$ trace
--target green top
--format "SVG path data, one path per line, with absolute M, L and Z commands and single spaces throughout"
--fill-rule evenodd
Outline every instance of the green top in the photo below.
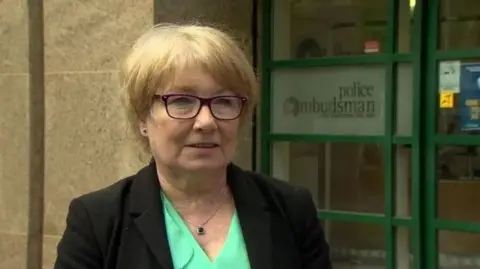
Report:
M 163 207 L 165 218 L 167 236 L 172 256 L 173 263 L 175 269 L 250 269 L 250 265 L 242 232 L 238 217 L 236 212 L 234 213 L 226 239 L 221 250 L 214 260 L 210 260 L 206 253 L 205 253 L 192 234 L 187 226 L 166 196 L 162 194 Z

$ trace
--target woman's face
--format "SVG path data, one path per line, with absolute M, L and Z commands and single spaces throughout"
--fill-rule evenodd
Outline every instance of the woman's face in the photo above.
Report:
M 178 72 L 171 89 L 166 93 L 160 89 L 152 107 L 151 112 L 145 123 L 150 147 L 157 164 L 164 165 L 174 169 L 194 171 L 213 169 L 224 167 L 234 158 L 236 148 L 239 125 L 239 117 L 235 117 L 242 111 L 243 99 L 224 89 L 214 80 L 212 76 L 199 68 Z M 206 103 L 201 104 L 201 99 L 210 100 L 210 106 L 214 111 L 214 115 Z

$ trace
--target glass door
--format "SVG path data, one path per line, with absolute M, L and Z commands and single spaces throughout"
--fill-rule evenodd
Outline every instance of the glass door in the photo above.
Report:
M 280 179 L 308 187 L 313 194 L 330 246 L 335 269 L 425 268 L 422 260 L 420 179 L 422 155 L 421 135 L 421 91 L 422 83 L 421 64 L 422 6 L 410 0 L 263 0 L 262 5 L 262 48 L 261 159 L 262 172 L 271 174 Z
M 261 170 L 282 179 L 308 187 L 314 196 L 327 237 L 331 245 L 334 268 L 347 269 L 373 268 L 464 269 L 480 268 L 480 147 L 480 1 L 476 0 L 262 0 L 262 37 Z
M 480 0 L 430 0 L 428 18 L 427 65 L 425 74 L 427 91 L 425 101 L 426 107 L 424 140 L 426 161 L 425 168 L 425 239 L 427 268 L 454 269 L 467 269 L 480 268 L 480 147 L 480 54 Z

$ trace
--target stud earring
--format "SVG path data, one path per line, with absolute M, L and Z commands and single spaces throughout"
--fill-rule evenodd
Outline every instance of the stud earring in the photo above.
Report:
M 142 133 L 146 135 L 147 133 L 147 129 L 142 129 Z

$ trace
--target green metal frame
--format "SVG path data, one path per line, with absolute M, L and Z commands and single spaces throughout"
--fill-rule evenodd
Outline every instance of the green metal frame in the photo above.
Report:
M 480 145 L 480 137 L 467 135 L 446 135 L 437 133 L 437 125 L 438 87 L 437 66 L 440 61 L 465 59 L 480 58 L 480 50 L 476 49 L 458 50 L 438 50 L 437 45 L 437 40 L 439 40 L 439 27 L 438 27 L 440 4 L 440 0 L 430 0 L 427 15 L 426 27 L 428 32 L 429 38 L 426 45 L 425 54 L 426 68 L 427 74 L 425 84 L 427 90 L 425 100 L 425 121 L 426 125 L 423 134 L 425 149 L 425 168 L 424 172 L 425 182 L 425 195 L 423 200 L 423 204 L 425 213 L 424 225 L 425 229 L 425 255 L 428 266 L 427 268 L 438 268 L 438 231 L 443 230 L 472 233 L 480 233 L 480 224 L 461 221 L 440 219 L 437 215 L 437 188 L 436 165 L 436 158 L 438 146 L 445 145 Z
M 260 115 L 261 172 L 271 174 L 271 157 L 272 143 L 282 141 L 319 143 L 329 142 L 376 143 L 383 145 L 385 160 L 385 214 L 372 214 L 327 210 L 319 210 L 319 216 L 326 220 L 365 223 L 382 225 L 386 235 L 386 269 L 396 268 L 396 229 L 401 227 L 410 229 L 412 244 L 411 252 L 414 256 L 414 269 L 438 269 L 438 260 L 437 233 L 438 229 L 480 233 L 480 226 L 464 222 L 436 219 L 436 158 L 437 146 L 442 144 L 467 145 L 480 145 L 480 136 L 452 135 L 436 134 L 436 113 L 438 101 L 437 80 L 437 62 L 441 60 L 474 58 L 480 58 L 480 50 L 441 51 L 437 50 L 439 0 L 418 0 L 414 12 L 412 36 L 413 42 L 410 54 L 396 53 L 398 12 L 399 0 L 388 0 L 388 12 L 386 49 L 383 54 L 371 56 L 367 55 L 295 60 L 273 60 L 272 54 L 273 16 L 273 0 L 262 0 L 262 65 L 262 85 Z M 271 74 L 273 70 L 285 68 L 306 68 L 324 66 L 370 65 L 371 64 L 383 64 L 386 68 L 386 103 L 385 133 L 381 136 L 366 136 L 302 135 L 272 134 L 270 129 L 271 119 Z M 396 66 L 400 63 L 411 63 L 413 68 L 413 91 L 412 136 L 396 136 L 394 130 L 396 102 Z M 395 205 L 394 150 L 397 145 L 409 145 L 412 150 L 411 216 L 407 218 L 397 218 L 394 214 Z

